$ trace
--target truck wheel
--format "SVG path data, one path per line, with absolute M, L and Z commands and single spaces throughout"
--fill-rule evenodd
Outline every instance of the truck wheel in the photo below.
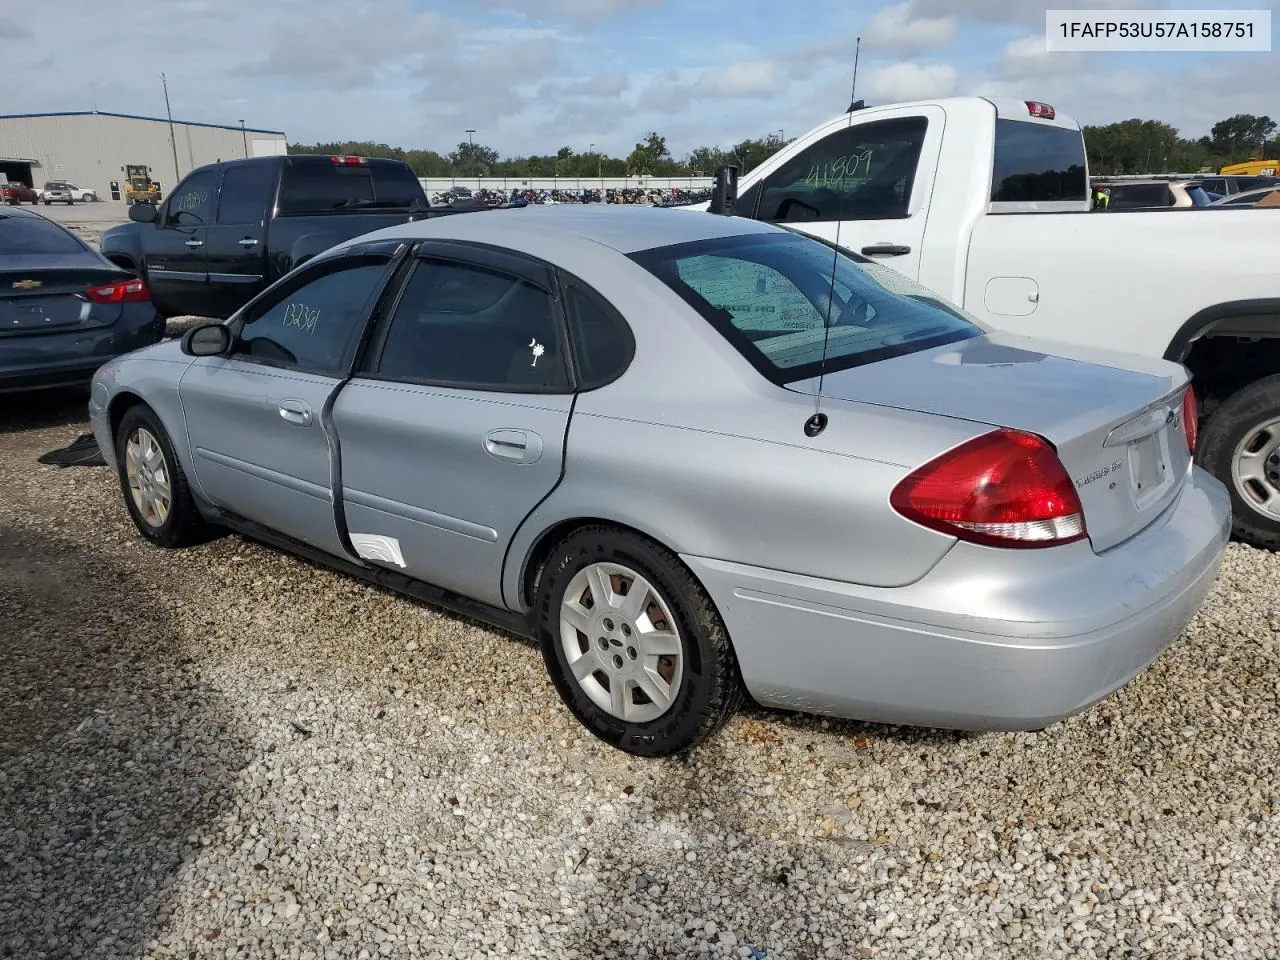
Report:
M 1234 534 L 1241 540 L 1256 547 L 1273 550 L 1280 550 L 1280 375 L 1273 375 L 1247 385 L 1224 400 L 1203 425 L 1197 455 L 1198 462 L 1226 485 L 1231 496 Z

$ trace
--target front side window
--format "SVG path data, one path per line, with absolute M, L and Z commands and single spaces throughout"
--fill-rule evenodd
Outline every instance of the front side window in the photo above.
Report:
M 925 117 L 907 117 L 861 124 L 839 130 L 797 154 L 764 180 L 755 218 L 771 222 L 787 222 L 894 219 L 906 217 L 928 123 Z
M 888 266 L 854 260 L 848 253 L 804 236 L 767 234 L 700 241 L 635 253 L 634 259 L 668 285 L 708 321 L 765 376 L 776 383 L 790 383 L 828 372 L 915 352 L 982 335 L 981 326 Z
M 195 173 L 182 182 L 169 200 L 166 217 L 168 224 L 180 226 L 193 226 L 206 224 L 210 221 L 213 208 L 214 172 L 210 170 Z
M 361 257 L 352 263 L 326 263 L 320 275 L 303 280 L 294 288 L 277 295 L 259 309 L 250 308 L 237 335 L 233 352 L 245 357 L 322 373 L 335 373 L 342 368 L 348 353 L 363 327 L 363 321 L 386 273 L 389 257 Z
M 392 317 L 376 369 L 377 375 L 391 379 L 447 385 L 473 389 L 525 392 L 558 392 L 567 389 L 568 383 L 553 299 L 548 291 L 523 278 L 486 267 L 449 261 L 423 260 L 416 265 Z
M 1072 201 L 1087 201 L 1089 196 L 1084 141 L 1079 130 L 1028 121 L 997 119 L 996 124 L 991 201 L 1016 203 Z

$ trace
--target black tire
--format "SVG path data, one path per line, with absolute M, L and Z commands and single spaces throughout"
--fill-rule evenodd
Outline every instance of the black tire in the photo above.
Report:
M 1237 446 L 1258 427 L 1267 421 L 1280 418 L 1280 374 L 1261 379 L 1242 388 L 1222 402 L 1202 425 L 1196 458 L 1198 463 L 1225 484 L 1231 497 L 1233 517 L 1233 532 L 1237 538 L 1253 546 L 1271 550 L 1280 549 L 1280 520 L 1260 511 L 1251 500 L 1241 494 L 1233 478 L 1233 460 Z
M 51 201 L 47 200 L 44 200 L 43 203 L 45 205 L 51 205 Z
M 210 529 L 198 511 L 182 467 L 175 454 L 170 440 L 159 419 L 151 409 L 140 403 L 126 410 L 116 431 L 115 442 L 118 478 L 127 509 L 138 531 L 149 541 L 164 548 L 180 548 L 201 542 L 208 538 Z M 130 487 L 126 464 L 126 449 L 130 437 L 140 427 L 146 429 L 156 440 L 163 456 L 170 487 L 170 507 L 165 521 L 157 525 L 148 522 L 137 505 Z
M 580 528 L 555 547 L 541 573 L 535 601 L 535 623 L 542 656 L 553 683 L 566 706 L 588 730 L 607 743 L 630 754 L 645 757 L 667 756 L 689 749 L 717 732 L 738 707 L 744 694 L 736 658 L 724 623 L 707 593 L 674 553 L 637 534 L 605 526 Z M 683 672 L 672 706 L 665 713 L 646 723 L 632 723 L 616 717 L 593 702 L 573 677 L 560 640 L 560 609 L 566 590 L 576 573 L 596 562 L 620 563 L 646 578 L 662 596 L 676 622 L 682 641 Z

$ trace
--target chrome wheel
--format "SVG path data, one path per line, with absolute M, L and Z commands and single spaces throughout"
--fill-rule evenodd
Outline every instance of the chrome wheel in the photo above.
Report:
M 1237 445 L 1232 458 L 1232 478 L 1238 495 L 1256 511 L 1280 519 L 1280 418 L 1273 418 L 1251 429 Z
M 169 516 L 172 503 L 170 472 L 162 450 L 155 436 L 144 427 L 138 426 L 130 435 L 126 445 L 125 458 L 126 476 L 131 496 L 139 515 L 149 527 L 156 528 L 163 526 Z
M 603 562 L 588 565 L 573 577 L 565 590 L 560 612 L 560 641 L 570 672 L 579 687 L 599 708 L 628 723 L 645 723 L 659 718 L 670 709 L 682 683 L 684 659 L 682 639 L 668 603 L 647 579 L 624 565 Z

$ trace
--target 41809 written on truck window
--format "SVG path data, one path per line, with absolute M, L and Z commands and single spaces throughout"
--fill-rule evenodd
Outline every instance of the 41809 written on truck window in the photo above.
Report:
M 803 181 L 807 186 L 839 186 L 852 179 L 864 179 L 870 176 L 870 167 L 873 157 L 874 150 L 867 150 L 861 153 L 852 153 L 822 162 L 813 163 Z

